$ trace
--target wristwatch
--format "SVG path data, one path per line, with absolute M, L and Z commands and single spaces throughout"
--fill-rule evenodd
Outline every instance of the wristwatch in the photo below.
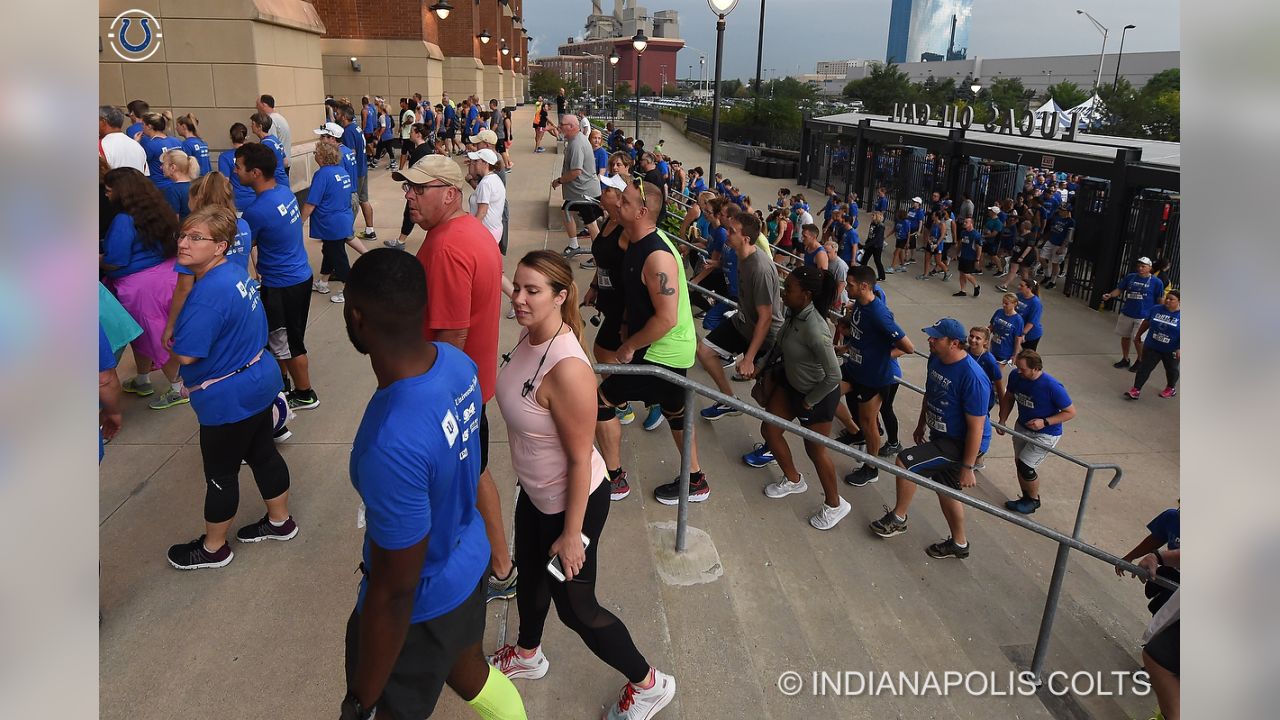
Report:
M 960 466 L 961 468 L 971 470 L 975 470 L 977 466 L 970 464 L 966 464 L 962 463 Z
M 376 711 L 375 707 L 366 708 L 362 706 L 359 700 L 350 690 L 342 702 L 340 720 L 371 720 L 375 715 Z

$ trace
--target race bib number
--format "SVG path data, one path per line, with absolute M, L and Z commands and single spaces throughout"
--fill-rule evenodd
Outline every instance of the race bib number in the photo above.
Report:
M 926 413 L 926 424 L 934 431 L 945 434 L 947 433 L 947 425 L 944 419 L 934 411 L 928 410 Z
M 1168 344 L 1172 341 L 1169 335 L 1165 333 L 1161 333 L 1157 332 L 1151 334 L 1151 340 L 1157 343 L 1164 344 Z
M 1131 300 L 1141 300 L 1145 298 L 1145 293 L 1140 291 L 1131 291 L 1126 294 L 1126 299 Z
M 607 272 L 601 268 L 597 268 L 597 287 L 604 289 L 611 289 L 614 288 Z
M 850 350 L 847 356 L 850 361 L 858 365 L 862 365 L 863 360 L 862 356 L 860 352 L 856 350 Z

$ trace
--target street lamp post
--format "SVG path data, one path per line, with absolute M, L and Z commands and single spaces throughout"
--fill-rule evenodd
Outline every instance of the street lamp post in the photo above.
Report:
M 632 40 L 632 44 L 636 54 L 636 74 L 635 97 L 635 139 L 640 139 L 640 83 L 641 77 L 640 70 L 641 56 L 647 47 L 648 39 L 645 35 L 642 27 L 638 27 L 635 35 Z
M 614 68 L 611 74 L 611 91 L 609 109 L 609 113 L 616 113 L 616 66 L 620 60 L 620 58 L 615 49 L 611 54 L 608 59 L 611 67 Z
M 1116 91 L 1120 74 L 1120 66 L 1123 55 L 1124 40 L 1128 29 L 1134 29 L 1137 27 L 1132 24 L 1127 24 L 1122 30 L 1122 35 L 1119 52 L 1116 65 L 1115 76 L 1113 83 L 1113 93 Z
M 1084 15 L 1095 27 L 1103 36 L 1102 48 L 1100 52 L 1097 75 L 1094 88 L 1095 95 L 1100 85 L 1106 46 L 1109 30 L 1091 15 L 1083 10 L 1077 9 L 1077 14 Z
M 723 50 L 723 43 L 725 27 L 725 18 L 736 6 L 739 0 L 708 0 L 709 7 L 718 16 L 716 27 L 717 35 L 715 69 L 715 84 L 713 90 L 711 141 L 709 165 L 709 177 L 714 180 L 716 171 L 717 155 L 717 146 L 719 138 L 719 113 L 721 86 Z
M 765 21 L 765 14 L 766 0 L 760 0 L 760 18 L 758 36 L 757 59 L 755 78 L 755 92 L 757 100 L 762 92 L 762 80 L 761 76 L 763 45 Z

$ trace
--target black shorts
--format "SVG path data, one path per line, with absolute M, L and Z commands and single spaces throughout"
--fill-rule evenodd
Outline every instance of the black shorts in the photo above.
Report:
M 503 139 L 498 139 L 495 145 L 496 152 L 500 155 L 506 151 L 508 144 L 507 140 Z
M 484 596 L 486 581 L 483 575 L 474 592 L 458 606 L 444 615 L 409 626 L 404 642 L 377 706 L 377 716 L 398 720 L 419 720 L 432 714 L 445 683 L 461 652 L 483 641 L 486 618 Z M 359 651 L 359 615 L 353 610 L 346 628 L 345 651 L 345 667 L 348 686 L 354 683 Z
M 905 449 L 898 456 L 905 468 L 920 475 L 959 490 L 959 474 L 963 451 L 963 445 L 961 441 L 943 435 L 934 435 L 928 442 Z
M 481 466 L 480 470 L 482 474 L 487 468 L 489 458 L 490 432 L 489 424 L 487 418 L 487 404 L 482 405 L 480 416 L 479 433 Z
M 658 404 L 668 418 L 682 415 L 685 410 L 683 389 L 660 378 L 641 375 L 626 375 L 612 374 L 600 382 L 599 395 L 612 407 L 619 407 L 629 401 L 640 401 L 647 405 Z M 666 369 L 682 376 L 687 376 L 687 369 L 670 368 L 643 359 L 633 360 L 633 364 L 642 365 L 652 365 Z
M 576 212 L 581 218 L 583 223 L 588 225 L 603 217 L 603 210 L 597 201 L 585 200 L 576 200 L 572 201 L 565 201 L 561 207 L 567 212 Z
M 273 355 L 281 361 L 302 356 L 307 354 L 304 340 L 312 292 L 311 287 L 312 277 L 292 286 L 282 287 L 261 287 L 260 291 L 268 323 L 268 345 Z
M 1024 340 L 1022 344 L 1022 349 L 1037 350 L 1039 343 L 1042 338 L 1039 337 L 1032 340 Z
M 718 325 L 705 336 L 702 342 L 725 355 L 734 356 L 745 353 L 749 349 L 751 338 L 744 336 L 731 320 L 725 320 Z M 757 360 L 766 357 L 770 350 L 771 346 L 767 339 L 757 353 Z
M 621 331 L 622 323 L 622 310 L 612 311 L 606 311 L 601 314 L 602 320 L 595 338 L 595 344 L 607 351 L 616 352 L 622 343 Z
M 1145 652 L 1162 667 L 1170 671 L 1176 676 L 1180 676 L 1180 620 L 1174 622 L 1153 636 L 1144 647 Z
M 908 245 L 908 239 L 897 238 L 895 241 L 895 249 L 906 249 Z
M 440 132 L 440 138 L 444 140 L 453 140 L 455 136 L 455 129 L 446 129 Z
M 959 271 L 964 274 L 974 274 L 977 269 L 977 263 L 976 259 L 969 259 L 961 258 L 959 261 Z
M 828 423 L 833 421 L 840 397 L 840 392 L 838 387 L 829 392 L 822 400 L 810 409 L 804 407 L 804 394 L 795 389 L 787 380 L 784 373 L 779 373 L 780 391 L 785 393 L 798 422 L 803 426 L 807 428 L 817 424 Z
M 883 398 L 891 386 L 878 386 L 868 385 L 850 378 L 849 374 L 845 369 L 846 362 L 842 367 L 842 378 L 851 385 L 847 396 L 850 400 L 850 405 L 867 403 L 878 397 Z

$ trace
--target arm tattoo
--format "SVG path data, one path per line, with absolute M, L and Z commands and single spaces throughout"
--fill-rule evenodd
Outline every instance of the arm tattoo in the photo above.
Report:
M 660 283 L 659 294 L 665 296 L 675 295 L 675 289 L 668 285 L 669 278 L 665 272 L 658 272 L 657 275 Z

